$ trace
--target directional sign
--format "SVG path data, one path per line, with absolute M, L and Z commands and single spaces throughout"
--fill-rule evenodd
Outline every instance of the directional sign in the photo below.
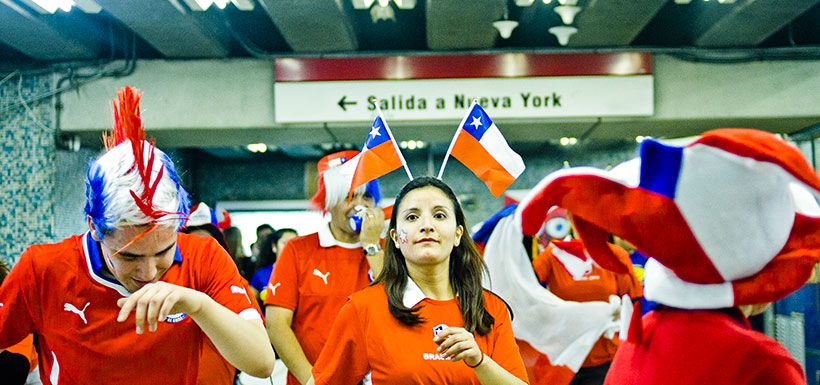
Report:
M 355 58 L 277 59 L 274 89 L 276 124 L 371 121 L 377 106 L 392 120 L 420 121 L 460 119 L 475 98 L 494 118 L 556 118 L 622 116 L 651 116 L 654 111 L 653 78 L 651 74 L 651 57 L 647 54 L 633 53 L 613 54 L 558 54 L 443 55 L 439 56 Z
M 359 103 L 355 101 L 347 101 L 347 96 L 343 95 L 341 99 L 339 99 L 338 105 L 343 111 L 347 111 L 347 106 L 351 105 L 355 105 Z
M 275 115 L 277 123 L 346 122 L 371 120 L 377 105 L 392 120 L 418 121 L 423 120 L 460 119 L 474 98 L 495 118 L 536 118 L 626 116 L 650 116 L 653 112 L 653 80 L 651 75 L 617 77 L 552 77 L 508 79 L 432 79 L 426 80 L 275 83 Z

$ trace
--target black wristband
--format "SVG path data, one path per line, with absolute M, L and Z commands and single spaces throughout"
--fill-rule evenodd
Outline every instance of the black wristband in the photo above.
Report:
M 465 365 L 472 369 L 476 368 L 482 364 L 485 356 L 486 355 L 482 353 L 482 354 L 481 358 L 477 364 L 473 365 L 472 366 L 466 363 L 466 361 L 465 360 Z

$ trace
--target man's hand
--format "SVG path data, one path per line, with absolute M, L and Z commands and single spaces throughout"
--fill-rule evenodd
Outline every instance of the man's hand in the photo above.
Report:
M 359 236 L 360 243 L 363 245 L 372 244 L 378 244 L 385 226 L 384 221 L 384 214 L 381 208 L 368 207 L 362 215 L 362 227 Z
M 121 309 L 117 318 L 117 322 L 124 322 L 132 311 L 135 315 L 136 333 L 142 335 L 146 321 L 148 325 L 148 331 L 156 332 L 158 322 L 164 321 L 169 314 L 184 313 L 191 315 L 199 311 L 202 307 L 205 294 L 192 289 L 160 281 L 145 285 L 129 297 L 118 299 L 117 304 Z

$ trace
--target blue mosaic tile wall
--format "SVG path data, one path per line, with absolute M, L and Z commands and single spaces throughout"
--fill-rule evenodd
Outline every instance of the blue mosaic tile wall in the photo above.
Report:
M 0 257 L 13 265 L 27 246 L 37 243 L 50 242 L 54 239 L 54 213 L 52 197 L 55 183 L 55 146 L 53 138 L 53 110 L 50 97 L 39 103 L 29 104 L 29 110 L 22 106 L 20 100 L 31 100 L 50 91 L 52 87 L 52 76 L 13 76 L 0 85 L 0 137 L 2 141 L 0 148 L 0 219 Z
M 55 241 L 87 231 L 87 227 L 83 211 L 85 200 L 85 179 L 88 163 L 99 155 L 99 150 L 82 148 L 77 152 L 71 152 L 59 150 L 56 153 L 55 178 L 57 182 L 54 187 L 53 200 L 55 224 L 54 233 Z

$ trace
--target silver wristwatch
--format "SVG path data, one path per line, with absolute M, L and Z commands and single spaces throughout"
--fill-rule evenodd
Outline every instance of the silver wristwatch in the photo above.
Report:
M 372 243 L 363 246 L 364 251 L 367 256 L 371 256 L 376 254 L 383 250 L 382 249 L 379 243 Z

